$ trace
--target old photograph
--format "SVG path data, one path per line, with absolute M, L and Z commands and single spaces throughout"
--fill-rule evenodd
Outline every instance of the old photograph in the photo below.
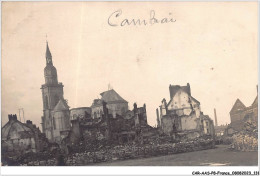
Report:
M 1 167 L 16 166 L 24 167 L 33 166 L 202 166 L 258 166 L 258 2 L 106 2 L 2 2 L 1 31 Z M 252 174 L 259 175 L 259 171 Z

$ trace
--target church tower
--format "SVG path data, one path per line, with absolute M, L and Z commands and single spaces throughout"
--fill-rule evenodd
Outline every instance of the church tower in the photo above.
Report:
M 57 71 L 55 67 L 53 65 L 52 56 L 47 42 L 46 51 L 46 56 L 45 54 L 46 60 L 46 66 L 44 69 L 44 74 L 45 82 L 46 83 L 41 86 L 42 94 L 43 106 L 42 127 L 43 133 L 45 133 L 47 138 L 51 141 L 54 141 L 55 133 L 54 135 L 55 125 L 55 120 L 53 117 L 52 112 L 56 106 L 59 102 L 61 100 L 65 101 L 63 97 L 63 84 L 58 82 Z

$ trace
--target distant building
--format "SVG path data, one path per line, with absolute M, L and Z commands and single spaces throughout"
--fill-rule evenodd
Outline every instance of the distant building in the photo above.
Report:
M 226 128 L 227 130 L 228 125 L 220 125 L 218 126 L 214 126 L 215 131 L 215 135 L 218 136 L 223 136 L 225 133 Z
M 23 154 L 29 152 L 38 152 L 43 150 L 47 148 L 48 146 L 48 140 L 42 132 L 29 120 L 28 119 L 26 123 L 23 123 L 17 120 L 17 116 L 15 115 L 8 115 L 9 121 L 2 127 L 1 136 L 2 144 L 2 152 L 3 150 L 6 155 L 6 153 L 10 153 Z
M 42 125 L 42 129 L 46 136 L 51 142 L 55 142 L 60 143 L 61 139 L 62 139 L 62 133 L 66 133 L 69 131 L 70 127 L 70 115 L 69 106 L 68 106 L 66 101 L 63 96 L 63 84 L 58 82 L 57 71 L 53 64 L 52 60 L 52 56 L 47 43 L 46 52 L 46 66 L 44 69 L 44 73 L 45 83 L 41 87 L 42 92 L 43 108 Z
M 215 136 L 223 136 L 224 135 L 226 130 L 228 126 L 229 125 L 218 125 L 217 114 L 215 107 L 214 109 L 214 113 L 215 121 L 214 125 L 215 123 L 214 128 L 215 132 Z
M 257 125 L 258 123 L 258 94 L 251 105 L 252 106 L 247 107 L 244 105 L 240 99 L 237 99 L 235 103 L 230 112 L 230 115 L 231 123 L 229 128 L 231 128 L 235 131 L 241 131 L 243 128 L 245 120 L 246 121 L 252 121 L 256 122 Z
M 158 125 L 162 130 L 165 134 L 171 135 L 175 133 L 185 132 L 189 132 L 191 137 L 197 137 L 206 134 L 210 135 L 214 135 L 214 128 L 213 121 L 208 117 L 210 116 L 204 115 L 201 111 L 200 106 L 200 102 L 191 96 L 191 91 L 189 83 L 186 86 L 172 85 L 169 86 L 170 98 L 171 99 L 167 102 L 165 98 L 162 100 L 160 108 L 160 115 L 156 109 L 157 115 L 157 120 Z
M 107 107 L 110 115 L 111 113 L 115 119 L 116 115 L 123 115 L 127 110 L 128 112 L 128 102 L 121 97 L 114 89 L 112 89 L 99 94 L 101 95 L 101 99 L 95 99 L 92 104 L 91 107 L 91 111 L 92 118 L 101 118 L 103 113 L 103 107 L 102 103 L 104 100 L 107 104 Z

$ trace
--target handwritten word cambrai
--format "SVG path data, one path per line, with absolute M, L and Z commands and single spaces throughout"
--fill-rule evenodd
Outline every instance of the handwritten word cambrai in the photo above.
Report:
M 122 18 L 122 10 L 120 9 L 110 14 L 110 15 L 108 18 L 108 24 L 113 27 L 115 27 L 122 26 L 120 27 L 127 26 L 131 26 L 129 25 L 136 26 L 142 26 L 158 24 L 164 24 L 177 22 L 175 21 L 177 20 L 172 17 L 172 13 L 169 13 L 168 17 L 158 18 L 156 18 L 155 13 L 155 11 L 153 10 L 150 11 L 150 15 L 149 18 L 145 19 L 138 18 L 136 19 L 132 19 Z

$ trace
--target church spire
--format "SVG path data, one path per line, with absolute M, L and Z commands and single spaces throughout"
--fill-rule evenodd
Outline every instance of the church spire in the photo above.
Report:
M 46 61 L 46 67 L 44 69 L 45 84 L 58 84 L 57 73 L 57 71 L 55 67 L 53 66 L 52 57 L 51 53 L 49 49 L 48 42 L 46 42 L 46 55 L 45 53 Z
M 47 46 L 46 47 L 46 56 L 45 54 L 46 58 L 46 64 L 49 65 L 53 65 L 52 60 L 52 56 L 48 46 L 48 42 L 46 42 Z

